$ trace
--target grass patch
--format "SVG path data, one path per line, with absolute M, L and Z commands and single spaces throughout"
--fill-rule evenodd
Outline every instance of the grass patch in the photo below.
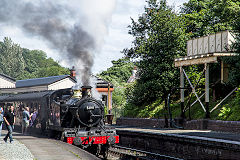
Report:
M 236 94 L 234 94 L 226 99 L 222 104 L 211 113 L 210 114 L 210 119 L 215 120 L 236 121 L 240 121 L 240 95 L 239 91 L 236 91 Z M 137 106 L 131 107 L 128 106 L 126 109 L 129 109 L 124 111 L 128 113 L 126 116 L 131 115 L 128 117 L 149 118 L 164 118 L 164 115 L 168 115 L 168 110 L 165 106 L 164 102 L 159 101 L 161 100 L 157 100 L 154 102 L 146 106 L 138 107 Z M 203 110 L 199 102 L 196 102 L 190 109 L 190 118 L 193 119 L 201 119 L 205 118 L 206 114 Z M 180 117 L 181 111 L 180 101 L 178 100 L 176 101 L 172 101 L 170 105 L 173 119 L 174 118 Z M 217 100 L 216 102 L 210 102 L 209 105 L 209 111 L 217 105 L 221 100 Z M 189 111 L 188 109 L 185 113 L 185 116 L 188 120 L 189 116 Z M 193 97 L 190 104 L 191 104 L 197 99 Z M 185 100 L 185 106 L 188 100 L 188 97 L 186 97 Z M 204 105 L 204 95 L 201 99 Z

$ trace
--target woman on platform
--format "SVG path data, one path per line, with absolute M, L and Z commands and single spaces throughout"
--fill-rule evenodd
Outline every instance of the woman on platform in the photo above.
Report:
M 3 118 L 3 109 L 4 108 L 0 107 L 0 136 L 1 138 L 1 134 L 3 122 L 4 121 Z

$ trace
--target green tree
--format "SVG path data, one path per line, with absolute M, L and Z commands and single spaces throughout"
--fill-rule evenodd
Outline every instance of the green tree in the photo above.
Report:
M 230 57 L 224 58 L 224 61 L 228 64 L 230 64 L 229 73 L 229 80 L 228 84 L 229 84 L 235 87 L 240 85 L 240 71 L 239 73 L 240 67 L 240 17 L 238 16 L 235 20 L 233 24 L 233 28 L 235 36 L 235 44 L 234 42 L 233 47 L 235 51 L 235 53 L 238 53 L 238 56 L 232 57 Z M 240 8 L 237 13 L 237 15 L 240 15 Z
M 104 79 L 108 81 L 109 81 L 115 85 L 118 85 L 122 83 L 126 83 L 130 76 L 131 76 L 134 65 L 133 62 L 130 61 L 130 59 L 125 57 L 126 58 L 121 58 L 116 61 L 114 59 L 112 62 L 113 66 L 107 69 L 107 71 L 103 71 L 99 76 Z
M 115 114 L 115 118 L 121 116 L 123 112 L 125 104 L 126 104 L 126 99 L 125 90 L 127 85 L 126 81 L 130 78 L 134 65 L 134 63 L 130 61 L 130 59 L 125 57 L 123 58 L 118 59 L 120 60 L 112 61 L 113 66 L 107 69 L 107 71 L 104 71 L 98 75 L 100 77 L 105 80 L 114 84 L 114 90 L 112 95 L 113 107 L 113 113 Z
M 179 74 L 178 70 L 174 66 L 174 58 L 185 55 L 186 43 L 186 38 L 184 21 L 183 17 L 176 14 L 170 7 L 166 5 L 166 1 L 164 0 L 159 1 L 155 0 L 147 1 L 148 5 L 145 9 L 145 11 L 142 16 L 139 17 L 137 21 L 132 20 L 129 33 L 135 38 L 133 42 L 133 47 L 129 49 L 124 50 L 125 54 L 130 57 L 136 59 L 140 59 L 137 64 L 139 71 L 139 78 L 140 78 L 134 86 L 134 89 L 131 88 L 132 92 L 128 92 L 128 102 L 138 106 L 142 106 L 152 102 L 159 98 L 162 100 L 166 100 L 167 95 L 172 87 L 179 85 L 179 79 L 178 81 Z
M 196 37 L 206 35 L 217 32 L 227 30 L 232 30 L 233 28 L 233 24 L 239 15 L 240 5 L 240 1 L 238 0 L 189 0 L 186 4 L 185 2 L 182 8 L 181 7 L 181 12 L 185 17 L 187 25 L 186 33 L 190 33 L 190 36 L 195 38 Z
M 26 65 L 25 69 L 24 69 L 26 72 L 33 73 L 37 71 L 38 69 L 39 61 L 35 58 L 37 57 L 37 53 L 34 51 L 32 51 L 28 49 L 23 48 L 23 55 Z
M 25 64 L 22 53 L 22 48 L 18 45 L 13 43 L 11 39 L 5 37 L 3 41 L 3 42 L 0 43 L 0 73 L 3 73 L 10 76 L 14 78 L 18 78 L 23 72 L 23 70 L 25 66 Z
M 186 32 L 189 33 L 190 37 L 194 38 L 199 36 L 203 36 L 208 34 L 226 30 L 232 30 L 236 33 L 236 37 L 237 42 L 235 45 L 236 52 L 240 54 L 239 45 L 239 26 L 240 4 L 240 0 L 211 0 L 213 1 L 205 0 L 190 0 L 184 4 L 181 10 L 182 15 L 185 17 L 186 23 Z M 240 84 L 240 75 L 239 71 L 240 63 L 240 56 L 236 57 L 230 57 L 222 58 L 222 60 L 230 65 L 229 82 L 225 85 L 232 86 L 236 86 Z M 214 83 L 220 79 L 220 63 L 216 64 L 212 64 L 211 67 L 210 74 L 212 77 L 211 81 Z
M 47 58 L 47 57 L 46 53 L 40 50 L 31 50 L 24 48 L 22 48 L 18 45 L 13 43 L 11 39 L 9 38 L 4 38 L 3 42 L 0 42 L 0 73 L 3 73 L 17 79 L 23 79 L 36 78 L 43 77 L 60 75 L 65 74 L 69 74 L 69 70 L 59 65 L 59 63 L 55 61 L 51 58 Z
M 22 79 L 35 78 L 53 76 L 67 74 L 69 74 L 69 70 L 66 68 L 62 67 L 55 61 L 51 58 L 47 58 L 47 57 L 46 53 L 40 50 L 33 50 L 23 49 L 23 56 L 26 63 L 26 66 L 24 70 L 24 74 L 21 77 Z
M 44 68 L 40 68 L 36 73 L 37 77 L 46 77 L 51 76 L 64 75 L 69 74 L 69 70 L 65 68 L 58 66 L 49 66 L 51 67 Z

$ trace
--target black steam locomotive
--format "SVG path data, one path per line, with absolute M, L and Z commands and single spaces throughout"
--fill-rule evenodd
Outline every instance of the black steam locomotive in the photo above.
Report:
M 59 131 L 60 128 L 63 131 L 61 137 L 64 140 L 68 143 L 76 145 L 88 150 L 93 153 L 98 155 L 102 155 L 106 158 L 106 153 L 109 146 L 116 143 L 119 143 L 119 137 L 116 133 L 116 130 L 110 127 L 111 126 L 107 127 L 104 123 L 104 107 L 101 101 L 95 99 L 91 97 L 90 92 L 91 86 L 82 87 L 82 95 L 74 96 L 73 90 L 60 90 L 55 92 L 51 94 L 52 104 L 53 109 L 54 113 L 50 117 L 53 124 L 49 124 L 49 129 L 53 131 Z
M 70 89 L 64 89 L 53 91 L 45 91 L 41 92 L 25 93 L 0 97 L 0 102 L 5 106 L 5 110 L 9 103 L 14 104 L 15 108 L 16 118 L 16 124 L 21 127 L 22 113 L 23 107 L 29 106 L 31 112 L 33 112 L 36 116 L 35 120 L 30 124 L 30 130 L 49 134 L 49 136 L 58 138 L 70 144 L 73 144 L 85 149 L 97 155 L 103 155 L 103 157 L 107 157 L 107 151 L 109 146 L 115 143 L 119 143 L 119 137 L 116 133 L 116 130 L 110 126 L 104 124 L 104 107 L 101 101 L 95 99 L 91 97 L 90 92 L 91 87 L 87 86 L 88 87 L 82 87 L 82 92 L 79 92 L 79 95 L 74 94 L 74 90 Z

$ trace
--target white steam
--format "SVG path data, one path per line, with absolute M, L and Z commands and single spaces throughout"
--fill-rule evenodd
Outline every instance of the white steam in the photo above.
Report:
M 0 26 L 13 26 L 19 29 L 30 37 L 38 37 L 45 41 L 48 46 L 58 51 L 58 55 L 62 61 L 70 67 L 75 66 L 78 75 L 77 79 L 84 85 L 90 84 L 89 79 L 94 61 L 93 62 L 94 56 L 100 50 L 104 42 L 104 37 L 107 35 L 109 22 L 111 21 L 111 16 L 115 6 L 115 0 L 72 0 L 59 0 L 55 1 L 39 0 L 0 0 Z

